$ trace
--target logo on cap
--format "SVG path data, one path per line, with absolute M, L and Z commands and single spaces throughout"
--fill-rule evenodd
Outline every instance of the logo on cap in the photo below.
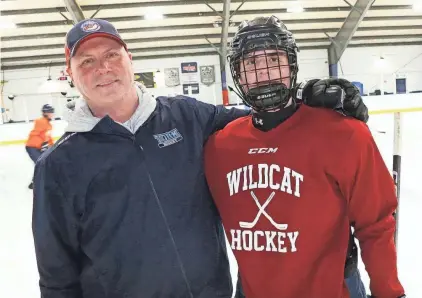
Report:
M 85 22 L 81 25 L 81 29 L 85 32 L 93 32 L 97 31 L 101 28 L 100 24 L 94 21 L 90 20 Z

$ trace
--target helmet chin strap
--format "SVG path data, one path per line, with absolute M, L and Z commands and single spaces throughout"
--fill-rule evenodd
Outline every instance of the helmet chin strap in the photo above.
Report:
M 258 112 L 263 111 L 267 111 L 285 107 L 288 104 L 291 97 L 291 90 L 285 85 L 281 83 L 271 84 L 272 85 L 253 87 L 255 88 L 250 88 L 247 94 L 248 101 L 251 107 Z
M 297 103 L 292 99 L 291 103 L 287 106 L 282 107 L 275 111 L 262 111 L 260 112 L 254 111 L 252 115 L 252 120 L 254 127 L 262 131 L 268 131 L 276 127 L 287 119 L 294 114 L 297 109 Z
M 276 127 L 292 115 L 293 115 L 297 108 L 296 104 L 291 95 L 291 89 L 281 83 L 277 83 L 266 86 L 251 88 L 247 94 L 251 106 L 254 111 L 252 118 L 254 127 L 263 131 L 268 131 Z

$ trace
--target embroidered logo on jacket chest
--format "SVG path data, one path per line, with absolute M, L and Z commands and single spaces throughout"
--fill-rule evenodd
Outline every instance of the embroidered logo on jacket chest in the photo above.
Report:
M 181 134 L 177 129 L 178 128 L 175 128 L 171 130 L 170 131 L 159 134 L 153 135 L 153 137 L 157 140 L 159 149 L 160 148 L 163 148 L 174 144 L 181 141 L 183 138 Z

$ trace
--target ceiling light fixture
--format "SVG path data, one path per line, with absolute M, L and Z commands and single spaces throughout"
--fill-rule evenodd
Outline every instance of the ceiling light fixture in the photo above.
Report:
M 6 21 L 0 21 L 0 29 L 11 29 L 16 28 L 16 24 L 12 22 Z
M 144 16 L 145 19 L 148 20 L 160 20 L 164 18 L 163 14 L 159 11 L 157 9 L 149 8 L 146 12 Z
M 299 13 L 304 12 L 304 8 L 300 5 L 294 5 L 296 6 L 289 7 L 287 8 L 287 12 L 290 13 Z
M 297 13 L 305 11 L 304 10 L 302 6 L 295 6 L 287 8 L 287 12 L 293 13 Z
M 413 10 L 417 11 L 418 12 L 422 12 L 422 3 L 420 2 L 416 3 L 416 1 L 412 6 Z
M 289 13 L 299 13 L 304 12 L 304 8 L 300 1 L 293 1 L 295 2 L 291 2 L 291 4 L 288 4 L 287 11 Z

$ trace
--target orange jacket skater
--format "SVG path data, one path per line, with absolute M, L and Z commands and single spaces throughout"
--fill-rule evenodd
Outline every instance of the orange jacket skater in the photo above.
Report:
M 29 135 L 25 145 L 26 146 L 26 150 L 29 156 L 33 160 L 34 164 L 44 151 L 45 151 L 51 146 L 53 145 L 53 140 L 51 135 L 52 127 L 50 122 L 53 118 L 54 114 L 54 108 L 48 104 L 44 104 L 41 110 L 42 112 L 42 117 L 35 120 L 34 122 L 34 126 Z M 32 190 L 32 181 L 28 187 Z

